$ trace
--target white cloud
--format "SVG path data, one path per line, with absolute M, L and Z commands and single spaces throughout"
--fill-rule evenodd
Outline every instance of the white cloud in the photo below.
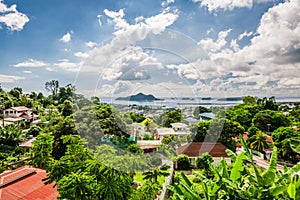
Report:
M 207 7 L 210 12 L 215 11 L 220 9 L 227 10 L 232 10 L 236 8 L 252 8 L 253 4 L 256 3 L 262 3 L 270 1 L 274 1 L 272 0 L 193 0 L 193 2 L 198 3 L 200 3 L 200 6 L 203 7 Z
M 163 66 L 152 56 L 145 52 L 136 44 L 141 41 L 142 41 L 150 34 L 159 34 L 165 30 L 168 26 L 172 25 L 179 15 L 175 12 L 169 12 L 163 11 L 163 12 L 145 19 L 140 18 L 141 21 L 135 22 L 135 24 L 130 24 L 123 18 L 125 15 L 123 9 L 116 12 L 107 10 L 104 10 L 104 14 L 113 21 L 115 30 L 114 35 L 111 41 L 103 45 L 92 50 L 83 67 L 82 70 L 91 70 L 92 68 L 100 73 L 103 73 L 103 78 L 107 80 L 112 80 L 117 79 L 130 72 L 140 74 L 141 72 L 137 73 L 134 69 L 134 67 L 143 67 L 150 66 L 160 68 Z
M 62 43 L 67 43 L 71 41 L 71 33 L 69 32 L 67 33 L 60 38 L 60 41 L 64 42 Z
M 102 15 L 97 15 L 98 23 L 101 28 L 102 24 L 101 19 Z
M 48 68 L 47 70 L 50 71 L 55 71 L 59 70 L 58 71 L 62 70 L 70 72 L 78 72 L 80 69 L 81 63 L 77 63 L 71 62 L 67 59 L 63 59 L 58 62 L 53 64 L 53 67 Z
M 3 0 L 0 0 L 0 29 L 1 27 L 1 23 L 4 23 L 10 31 L 20 31 L 24 28 L 25 24 L 29 22 L 29 18 L 24 14 L 17 11 L 16 7 L 18 7 L 15 4 L 9 7 L 6 6 L 3 2 Z
M 97 43 L 90 41 L 88 42 L 87 42 L 84 44 L 88 47 L 92 48 L 96 46 L 97 44 Z
M 23 73 L 28 74 L 32 74 L 32 71 L 26 70 L 24 71 L 23 72 Z
M 244 38 L 245 37 L 249 37 L 254 34 L 252 33 L 254 32 L 246 32 L 245 30 L 245 32 L 241 34 L 238 36 L 238 40 L 240 40 Z
M 237 44 L 237 40 L 254 35 L 246 32 L 239 35 L 238 38 L 231 41 L 230 49 L 226 48 L 218 52 L 211 51 L 209 54 L 211 59 L 215 62 L 219 69 L 218 71 L 225 77 L 229 74 L 233 76 L 224 80 L 224 85 L 228 91 L 238 91 L 246 93 L 250 91 L 262 93 L 268 92 L 271 93 L 281 93 L 284 89 L 286 94 L 288 90 L 299 88 L 300 59 L 299 55 L 300 49 L 300 24 L 299 20 L 300 16 L 300 4 L 299 0 L 291 0 L 274 6 L 267 11 L 262 17 L 259 25 L 254 36 L 250 41 L 250 44 L 240 49 Z
M 78 52 L 77 51 L 74 55 L 74 56 L 82 58 L 87 58 L 88 57 L 88 53 Z
M 6 75 L 0 74 L 0 82 L 9 83 L 11 83 L 16 82 L 16 81 L 25 79 L 24 77 L 16 76 Z
M 48 65 L 48 64 L 42 61 L 40 61 L 32 59 L 27 59 L 29 60 L 13 65 L 13 67 L 43 67 L 47 65 Z
M 215 42 L 210 38 L 203 39 L 199 41 L 199 45 L 201 45 L 205 50 L 209 51 L 214 52 L 219 50 L 227 44 L 226 40 L 225 40 L 228 35 L 231 31 L 231 29 L 227 29 L 229 30 L 221 31 L 218 34 L 218 38 L 216 42 Z

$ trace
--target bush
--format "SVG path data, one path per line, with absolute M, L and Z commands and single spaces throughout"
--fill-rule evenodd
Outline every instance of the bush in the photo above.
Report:
M 177 162 L 177 169 L 183 170 L 191 168 L 190 167 L 190 161 L 187 155 L 181 154 L 183 155 L 179 155 L 176 160 Z
M 206 171 L 210 169 L 209 168 L 211 164 L 213 161 L 213 159 L 211 155 L 207 152 L 204 153 L 200 156 L 197 158 L 196 157 L 195 165 L 196 163 L 196 168 L 201 169 L 205 169 Z

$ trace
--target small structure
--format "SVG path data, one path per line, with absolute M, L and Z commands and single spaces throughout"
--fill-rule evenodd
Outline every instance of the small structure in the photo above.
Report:
M 13 107 L 6 109 L 3 111 L 4 117 L 4 121 L 10 123 L 12 123 L 27 122 L 31 123 L 35 121 L 35 120 L 39 120 L 39 116 L 34 114 L 32 111 L 32 109 L 30 109 L 24 106 L 20 106 L 18 107 Z
M 181 136 L 190 135 L 190 132 L 186 131 L 179 131 L 175 132 L 173 128 L 158 128 L 156 129 L 157 133 L 158 139 L 162 140 L 164 137 L 171 136 L 179 136 L 179 137 Z
M 222 157 L 226 160 L 227 163 L 230 163 L 231 161 L 229 157 L 226 153 L 226 151 L 227 147 L 220 143 L 204 142 L 191 142 L 177 148 L 177 154 L 184 154 L 188 156 L 191 162 L 191 166 L 195 166 L 195 161 L 197 157 L 206 152 L 207 152 L 212 156 L 214 160 L 213 165 L 217 165 Z
M 24 166 L 8 172 L 1 173 L 0 178 L 0 199 L 6 200 L 15 200 L 20 199 L 24 200 L 43 199 L 52 200 L 56 200 L 59 195 L 56 187 L 54 187 L 55 183 L 50 184 L 46 186 L 42 180 L 47 177 L 46 171 L 42 169 L 29 166 Z
M 199 114 L 200 120 L 201 121 L 206 120 L 210 120 L 215 118 L 215 114 L 214 113 L 210 113 L 207 112 Z
M 26 140 L 20 143 L 19 146 L 23 148 L 28 151 L 31 149 L 32 149 L 33 145 L 32 142 L 36 140 L 36 137 L 31 137 L 33 136 L 30 137 Z
M 139 140 L 138 139 L 137 144 L 144 152 L 144 153 L 155 152 L 160 145 L 161 145 L 161 141 L 159 140 Z
M 184 123 L 185 122 L 190 126 L 191 126 L 197 123 L 198 121 L 199 123 L 199 120 L 192 117 L 188 117 L 184 119 Z
M 171 123 L 171 125 L 175 132 L 180 132 L 189 130 L 188 129 L 188 125 L 183 123 L 178 122 L 176 123 Z

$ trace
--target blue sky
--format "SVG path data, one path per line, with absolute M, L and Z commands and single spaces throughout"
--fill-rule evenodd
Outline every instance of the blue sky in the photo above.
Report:
M 27 0 L 0 0 L 0 82 L 3 88 L 8 90 L 14 87 L 22 87 L 25 92 L 36 91 L 46 92 L 44 88 L 45 82 L 53 79 L 58 80 L 62 86 L 70 83 L 76 85 L 77 91 L 88 96 L 126 96 L 140 92 L 151 93 L 160 97 L 169 96 L 173 97 L 188 96 L 240 96 L 245 95 L 268 96 L 295 96 L 299 95 L 300 49 L 300 0 L 285 1 L 269 0 L 224 0 L 220 1 L 210 0 L 124 0 L 120 1 L 110 0 L 58 0 L 49 1 Z

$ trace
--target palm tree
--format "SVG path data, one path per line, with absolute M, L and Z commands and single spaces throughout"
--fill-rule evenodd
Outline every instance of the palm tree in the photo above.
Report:
M 162 171 L 160 168 L 156 168 L 152 171 L 144 172 L 143 175 L 146 176 L 142 179 L 145 180 L 150 180 L 154 182 L 155 183 L 159 182 L 158 181 L 158 177 L 160 176 L 164 176 L 164 177 L 169 175 L 169 173 L 167 172 Z
M 259 131 L 253 136 L 252 137 L 252 141 L 249 146 L 250 146 L 250 148 L 257 151 L 262 152 L 267 148 L 269 147 L 266 139 L 267 137 L 262 133 L 264 132 Z

